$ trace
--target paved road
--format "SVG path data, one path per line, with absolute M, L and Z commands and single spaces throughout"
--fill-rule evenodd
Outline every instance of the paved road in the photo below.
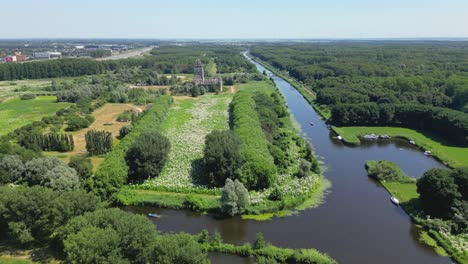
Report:
M 101 58 L 97 59 L 98 61 L 111 60 L 125 59 L 127 58 L 139 56 L 146 52 L 147 52 L 154 48 L 152 47 L 146 47 L 144 48 L 135 50 L 131 50 L 127 52 L 122 53 L 110 56 L 110 57 Z

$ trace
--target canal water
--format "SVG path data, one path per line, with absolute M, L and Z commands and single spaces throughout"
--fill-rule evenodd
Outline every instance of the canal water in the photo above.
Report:
M 256 232 L 262 232 L 267 240 L 276 246 L 296 248 L 315 248 L 330 255 L 340 263 L 414 263 L 430 264 L 451 263 L 450 259 L 436 255 L 434 251 L 418 242 L 416 230 L 407 214 L 399 207 L 394 206 L 390 201 L 390 197 L 384 188 L 368 178 L 364 165 L 366 160 L 388 160 L 395 163 L 410 176 L 417 177 L 430 168 L 444 166 L 434 159 L 426 156 L 419 150 L 403 140 L 368 142 L 356 147 L 346 146 L 332 135 L 324 122 L 297 90 L 284 80 L 276 76 L 256 62 L 253 62 L 260 72 L 266 71 L 270 75 L 285 98 L 291 114 L 300 125 L 305 136 L 313 145 L 317 155 L 327 168 L 323 175 L 333 184 L 327 192 L 324 203 L 316 208 L 304 210 L 295 215 L 266 221 L 243 220 L 239 217 L 219 220 L 193 212 L 157 208 L 139 207 L 126 207 L 129 211 L 145 214 L 149 212 L 158 212 L 163 218 L 152 219 L 160 231 L 197 233 L 204 229 L 219 231 L 226 242 L 241 244 L 245 242 L 253 242 Z M 253 263 L 252 259 L 244 259 L 236 257 L 217 255 L 211 255 L 212 263 Z

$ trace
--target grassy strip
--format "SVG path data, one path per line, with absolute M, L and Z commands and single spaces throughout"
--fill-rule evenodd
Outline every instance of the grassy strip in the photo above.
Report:
M 392 181 L 379 181 L 391 195 L 399 199 L 402 207 L 416 224 L 424 225 L 424 221 L 422 217 L 424 213 L 420 207 L 419 200 L 419 195 L 417 191 L 416 182 L 402 171 L 394 164 L 388 161 L 366 161 L 366 168 L 369 174 L 377 167 L 376 166 L 383 163 L 388 165 L 397 171 L 395 173 L 401 176 L 398 180 Z M 446 252 L 452 259 L 459 263 L 468 263 L 468 252 L 461 252 L 454 248 L 449 240 L 438 231 L 433 229 L 429 229 L 426 225 L 425 230 L 426 234 L 422 233 L 421 241 L 430 246 L 438 253 L 442 253 Z M 432 239 L 428 239 L 425 235 L 429 235 Z M 434 240 L 437 241 L 438 245 L 434 244 Z M 459 239 L 463 239 L 462 235 Z
M 255 257 L 264 257 L 269 259 L 273 259 L 279 263 L 313 264 L 311 263 L 329 264 L 336 263 L 336 261 L 327 255 L 314 249 L 298 249 L 282 248 L 270 245 L 258 249 L 254 249 L 250 244 L 236 245 L 225 243 L 212 243 L 210 244 L 206 243 L 201 245 L 206 251 L 219 253 L 236 255 L 244 257 L 254 256 Z
M 128 167 L 125 161 L 125 154 L 129 147 L 140 134 L 144 132 L 157 130 L 164 119 L 170 106 L 174 100 L 169 96 L 161 96 L 153 103 L 153 107 L 146 111 L 138 122 L 134 126 L 132 132 L 123 138 L 117 146 L 106 156 L 105 160 L 101 163 L 94 176 L 89 180 L 88 185 L 99 195 L 103 197 L 108 197 L 119 190 L 120 187 L 126 182 L 128 171 Z
M 316 97 L 315 93 L 296 80 L 292 77 L 282 72 L 271 65 L 269 63 L 251 55 L 251 58 L 272 72 L 279 77 L 283 79 L 290 84 L 299 91 L 299 92 L 304 98 L 319 114 L 324 120 L 328 120 L 331 116 L 331 112 L 329 108 L 325 106 L 317 104 L 315 101 Z
M 153 206 L 177 209 L 195 209 L 198 211 L 207 211 L 216 210 L 220 207 L 219 196 L 203 194 L 196 194 L 184 193 L 168 192 L 145 190 L 126 188 L 122 188 L 116 195 L 117 200 L 124 205 Z M 198 208 L 192 208 L 192 204 L 187 202 L 189 196 L 199 201 L 199 205 Z
M 320 180 L 316 183 L 314 187 L 309 193 L 290 199 L 287 198 L 280 201 L 268 201 L 264 203 L 254 206 L 248 207 L 246 214 L 242 215 L 242 219 L 247 219 L 251 220 L 264 221 L 272 219 L 274 217 L 283 217 L 288 216 L 294 214 L 298 211 L 316 207 L 322 203 L 324 199 L 325 194 L 325 190 L 331 187 L 331 182 L 324 177 L 320 175 Z
M 424 150 L 430 150 L 434 156 L 440 160 L 448 166 L 453 168 L 458 167 L 463 167 L 468 166 L 468 148 L 455 146 L 446 144 L 442 141 L 437 140 L 433 137 L 426 134 L 411 129 L 395 127 L 334 127 L 332 128 L 337 134 L 341 135 L 346 143 L 358 145 L 360 142 L 359 138 L 367 134 L 375 133 L 376 134 L 386 134 L 390 136 L 404 138 L 408 140 L 413 140 L 416 142 L 417 146 Z

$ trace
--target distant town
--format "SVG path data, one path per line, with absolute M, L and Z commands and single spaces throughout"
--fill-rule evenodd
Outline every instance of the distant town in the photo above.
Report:
M 25 43 L 19 48 L 18 46 L 13 49 L 5 48 L 0 47 L 0 63 L 11 63 L 24 62 L 34 60 L 45 60 L 70 57 L 79 57 L 102 58 L 109 57 L 130 51 L 138 47 L 132 45 L 122 44 L 103 44 L 85 43 L 81 44 L 71 43 L 51 43 L 47 45 L 37 45 L 37 43 L 32 42 L 30 43 Z

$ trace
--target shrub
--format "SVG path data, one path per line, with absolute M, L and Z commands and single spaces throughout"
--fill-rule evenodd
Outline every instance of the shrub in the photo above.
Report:
M 119 130 L 119 138 L 121 139 L 125 137 L 127 135 L 132 131 L 133 127 L 132 125 L 128 125 L 121 127 Z
M 22 94 L 24 95 L 20 95 L 20 99 L 23 100 L 30 100 L 36 98 L 36 95 L 32 94 Z
M 247 190 L 242 183 L 237 180 L 234 182 L 228 178 L 222 191 L 221 200 L 221 211 L 225 214 L 232 216 L 242 212 L 250 203 L 250 198 Z
M 92 176 L 93 170 L 93 166 L 90 159 L 80 156 L 72 156 L 69 161 L 68 166 L 76 170 L 77 174 L 79 175 L 82 180 L 85 180 Z
M 205 207 L 206 209 L 206 205 L 204 201 L 204 200 L 198 198 L 192 195 L 187 195 L 183 204 L 184 207 L 191 210 L 195 211 L 199 211 L 204 209 Z

